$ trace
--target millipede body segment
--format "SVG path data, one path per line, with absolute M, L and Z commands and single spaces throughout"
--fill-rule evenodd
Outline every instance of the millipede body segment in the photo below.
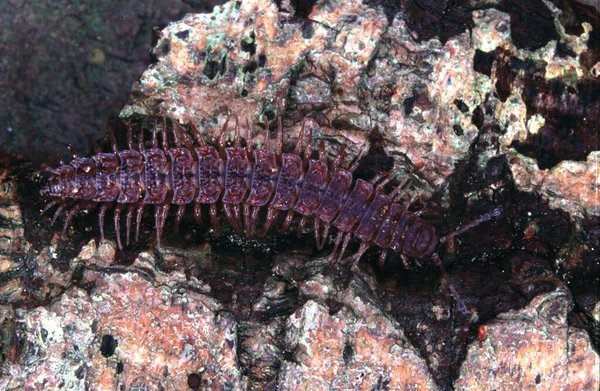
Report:
M 312 132 L 309 133 L 307 144 L 303 151 L 304 125 L 292 153 L 282 153 L 282 126 L 279 120 L 275 149 L 271 148 L 268 131 L 264 149 L 255 149 L 252 144 L 250 124 L 247 125 L 246 147 L 242 147 L 238 123 L 236 119 L 234 146 L 226 146 L 225 142 L 229 119 L 223 126 L 217 146 L 208 145 L 195 127 L 191 126 L 196 143 L 190 139 L 177 122 L 173 120 L 172 142 L 169 146 L 165 119 L 162 127 L 155 125 L 152 131 L 151 147 L 147 148 L 141 131 L 135 144 L 130 125 L 127 134 L 127 149 L 119 151 L 114 136 L 111 132 L 112 153 L 103 152 L 94 144 L 95 154 L 91 157 L 74 156 L 72 161 L 55 169 L 47 169 L 51 174 L 50 182 L 42 190 L 42 194 L 54 198 L 43 212 L 58 204 L 52 222 L 67 208 L 64 230 L 78 211 L 98 206 L 101 237 L 104 241 L 104 219 L 107 209 L 112 208 L 118 248 L 122 249 L 121 234 L 121 214 L 126 207 L 126 244 L 130 242 L 130 232 L 135 214 L 135 240 L 139 239 L 139 231 L 144 208 L 149 205 L 154 206 L 155 227 L 158 247 L 170 206 L 177 205 L 175 224 L 176 231 L 187 207 L 193 204 L 194 218 L 201 224 L 203 206 L 209 210 L 211 224 L 219 227 L 222 215 L 237 230 L 251 236 L 264 235 L 281 215 L 285 217 L 280 230 L 285 232 L 298 214 L 297 233 L 301 234 L 310 220 L 313 224 L 316 244 L 319 249 L 323 248 L 332 226 L 337 232 L 331 257 L 341 261 L 351 238 L 360 240 L 359 251 L 349 258 L 355 265 L 367 249 L 373 246 L 381 247 L 380 263 L 383 263 L 390 249 L 395 253 L 422 260 L 434 258 L 439 262 L 436 251 L 440 243 L 498 215 L 499 209 L 444 237 L 440 237 L 435 227 L 410 210 L 410 203 L 402 184 L 387 194 L 383 189 L 391 177 L 384 172 L 370 181 L 352 178 L 360 156 L 347 168 L 342 168 L 343 146 L 334 162 L 326 162 L 324 141 L 320 141 L 318 159 L 312 159 Z M 160 131 L 162 140 L 160 148 L 157 135 Z

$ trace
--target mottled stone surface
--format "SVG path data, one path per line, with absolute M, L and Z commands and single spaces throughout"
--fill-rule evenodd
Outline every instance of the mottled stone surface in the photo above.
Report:
M 561 11 L 550 4 L 536 6 L 559 27 L 556 33 L 573 55 L 566 56 L 557 47 L 556 39 L 534 50 L 520 47 L 513 41 L 511 14 L 494 9 L 472 11 L 473 29 L 446 39 L 443 44 L 436 38 L 417 40 L 403 17 L 388 18 L 384 9 L 360 2 L 319 2 L 308 11 L 305 19 L 295 17 L 293 7 L 283 5 L 279 8 L 272 2 L 230 2 L 216 8 L 212 14 L 188 16 L 163 30 L 154 52 L 158 59 L 142 76 L 132 95 L 134 102 L 123 110 L 122 116 L 165 114 L 183 123 L 195 123 L 202 131 L 216 135 L 229 115 L 251 116 L 257 123 L 283 115 L 287 140 L 298 136 L 302 118 L 311 117 L 308 127 L 328 140 L 332 148 L 327 152 L 332 158 L 342 143 L 350 146 L 355 154 L 369 136 L 371 141 L 373 128 L 383 138 L 383 150 L 373 148 L 371 152 L 394 157 L 394 161 L 377 160 L 382 167 L 394 165 L 396 173 L 407 171 L 429 184 L 421 183 L 421 193 L 427 194 L 444 186 L 458 163 L 470 157 L 470 150 L 477 137 L 482 137 L 479 111 L 485 102 L 491 110 L 486 121 L 499 126 L 500 137 L 490 141 L 496 147 L 481 155 L 479 165 L 484 166 L 489 158 L 503 154 L 537 153 L 537 161 L 519 165 L 524 159 L 515 159 L 512 171 L 519 189 L 537 191 L 549 199 L 552 207 L 567 210 L 576 219 L 588 214 L 599 215 L 597 160 L 590 152 L 598 148 L 590 125 L 600 119 L 598 104 L 569 89 L 572 98 L 554 97 L 549 91 L 550 104 L 534 94 L 545 92 L 537 80 L 537 71 L 547 83 L 565 83 L 565 88 L 578 84 L 581 94 L 599 84 L 579 56 L 587 52 L 590 33 L 596 27 L 585 21 L 580 34 L 569 33 L 561 23 Z M 529 136 L 537 132 L 560 139 L 570 129 L 553 116 L 566 116 L 578 127 L 572 129 L 576 141 L 568 141 L 575 148 L 583 142 L 584 148 L 571 156 L 553 141 L 537 141 Z M 545 168 L 546 159 L 537 152 L 543 143 L 553 142 L 559 159 L 564 159 L 564 165 L 552 172 L 534 166 Z M 482 56 L 490 55 L 489 72 L 479 66 Z M 581 110 L 570 114 L 569 105 L 581 105 Z M 588 163 L 570 163 L 568 159 L 585 160 Z M 502 58 L 511 58 L 507 71 Z M 257 141 L 265 141 L 259 132 Z M 538 188 L 533 183 L 546 183 Z
M 515 182 L 519 187 L 529 191 L 534 191 L 547 197 L 550 201 L 550 207 L 570 211 L 576 216 L 582 216 L 586 214 L 599 215 L 600 211 L 599 193 L 600 185 L 600 151 L 594 151 L 589 154 L 585 162 L 569 161 L 564 161 L 549 170 L 540 170 L 533 159 L 513 153 L 509 155 L 509 163 L 515 178 Z
M 173 233 L 173 217 L 168 217 L 161 250 L 155 248 L 151 208 L 146 208 L 140 242 L 116 252 L 110 212 L 107 217 L 107 243 L 98 244 L 97 210 L 79 214 L 63 235 L 38 214 L 46 202 L 37 196 L 43 178 L 34 165 L 0 152 L 0 387 L 17 390 L 34 385 L 39 388 L 109 389 L 123 385 L 130 389 L 187 389 L 196 382 L 209 389 L 480 389 L 497 382 L 498 388 L 517 380 L 537 388 L 565 383 L 575 389 L 597 388 L 600 239 L 597 184 L 598 58 L 600 18 L 577 2 L 561 11 L 548 1 L 500 0 L 493 10 L 487 2 L 473 2 L 473 10 L 460 4 L 426 0 L 426 11 L 415 2 L 321 1 L 310 3 L 256 1 L 230 2 L 205 15 L 191 14 L 161 31 L 153 52 L 157 60 L 143 74 L 122 114 L 136 127 L 152 127 L 156 114 L 199 126 L 200 131 L 216 137 L 229 115 L 239 114 L 244 134 L 249 116 L 254 143 L 264 145 L 266 118 L 273 138 L 280 118 L 284 128 L 284 149 L 291 150 L 302 125 L 326 141 L 329 160 L 346 144 L 351 159 L 366 145 L 356 176 L 364 179 L 390 169 L 395 175 L 393 186 L 409 176 L 415 211 L 427 203 L 421 215 L 444 235 L 500 206 L 504 215 L 441 245 L 439 254 L 449 274 L 442 276 L 431 260 L 405 262 L 390 255 L 385 265 L 377 265 L 378 250 L 368 251 L 355 272 L 348 265 L 323 261 L 333 243 L 318 253 L 310 231 L 300 237 L 275 233 L 259 240 L 232 231 L 223 220 L 223 229 L 196 225 L 188 209 L 179 234 Z M 462 313 L 449 289 L 450 283 L 467 307 Z M 91 60 L 102 60 L 100 51 Z
M 480 326 L 478 339 L 471 344 L 461 370 L 459 378 L 455 384 L 457 390 L 479 390 L 483 389 L 512 390 L 597 390 L 600 386 L 600 357 L 592 349 L 588 335 L 577 329 L 570 327 L 567 317 L 571 304 L 571 299 L 567 290 L 563 286 L 555 291 L 537 296 L 522 310 L 507 312 L 488 324 Z
M 404 337 L 401 326 L 378 307 L 376 298 L 369 286 L 375 281 L 356 279 L 350 281 L 346 290 L 339 290 L 330 279 L 319 274 L 302 283 L 301 290 L 309 300 L 287 319 L 284 338 L 285 346 L 292 351 L 293 359 L 283 362 L 279 375 L 280 390 L 360 390 L 383 389 L 395 390 L 416 389 L 438 389 L 423 359 Z M 326 299 L 336 299 L 334 307 L 326 305 Z
M 65 291 L 55 303 L 30 310 L 18 309 L 15 318 L 15 327 L 19 341 L 18 355 L 3 368 L 3 375 L 0 379 L 0 388 L 4 390 L 68 389 L 81 390 L 104 390 L 116 388 L 158 390 L 182 390 L 187 388 L 188 376 L 193 373 L 199 373 L 205 390 L 243 390 L 241 373 L 236 361 L 236 323 L 231 314 L 221 311 L 219 304 L 199 291 L 208 290 L 197 281 L 185 281 L 180 274 L 166 276 L 147 274 L 154 266 L 145 262 L 153 261 L 149 254 L 142 253 L 139 260 L 128 271 L 108 268 L 98 272 L 90 272 L 98 275 L 91 290 L 72 287 Z

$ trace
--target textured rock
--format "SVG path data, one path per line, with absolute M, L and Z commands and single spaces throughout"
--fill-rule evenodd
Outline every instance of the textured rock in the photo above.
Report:
M 478 340 L 474 341 L 470 347 L 456 384 L 456 390 L 478 390 L 482 389 L 513 390 L 517 388 L 523 390 L 597 390 L 600 385 L 600 357 L 593 349 L 588 335 L 579 329 L 569 327 L 567 316 L 571 306 L 570 295 L 563 286 L 555 291 L 537 296 L 522 310 L 507 312 L 488 324 L 480 326 Z
M 4 390 L 64 389 L 83 390 L 104 390 L 122 387 L 129 389 L 143 388 L 148 390 L 187 389 L 188 375 L 195 373 L 200 375 L 205 390 L 243 390 L 241 374 L 236 361 L 236 321 L 227 313 L 220 313 L 220 306 L 205 294 L 193 292 L 204 289 L 197 281 L 181 282 L 181 275 L 159 276 L 155 281 L 147 275 L 152 265 L 142 263 L 152 259 L 142 253 L 139 263 L 126 272 L 101 273 L 90 291 L 74 287 L 69 289 L 52 305 L 31 310 L 18 309 L 16 316 L 19 344 L 18 358 L 4 368 L 7 375 L 0 378 L 0 388 Z
M 572 146 L 594 140 L 588 124 L 600 119 L 597 105 L 576 93 L 570 98 L 551 97 L 549 103 L 528 90 L 556 80 L 570 85 L 573 78 L 583 80 L 581 94 L 585 94 L 590 73 L 577 56 L 586 52 L 592 26 L 585 22 L 579 35 L 567 33 L 559 17 L 562 11 L 549 4 L 542 6 L 544 13 L 556 19 L 559 34 L 574 56 L 563 56 L 554 40 L 535 50 L 517 47 L 512 40 L 513 15 L 493 9 L 473 11 L 473 31 L 458 34 L 442 43 L 438 39 L 418 40 L 401 17 L 388 18 L 383 9 L 360 2 L 317 2 L 303 21 L 295 19 L 293 8 L 268 2 L 229 2 L 207 15 L 191 15 L 164 28 L 154 51 L 158 59 L 142 76 L 133 93 L 133 103 L 122 111 L 121 116 L 132 118 L 136 115 L 167 115 L 183 123 L 194 123 L 204 132 L 217 135 L 228 116 L 242 113 L 259 122 L 282 115 L 286 126 L 286 139 L 295 140 L 303 118 L 309 117 L 308 126 L 330 143 L 329 156 L 335 156 L 340 144 L 347 144 L 355 154 L 373 129 L 382 135 L 385 155 L 394 157 L 394 162 L 375 160 L 381 165 L 395 164 L 395 173 L 406 172 L 427 182 L 420 184 L 420 194 L 427 194 L 444 186 L 458 163 L 468 158 L 472 144 L 481 133 L 477 110 L 487 101 L 492 110 L 490 114 L 502 133 L 492 144 L 498 145 L 482 155 L 478 163 L 483 167 L 490 158 L 503 154 L 517 155 L 523 161 L 522 148 L 541 148 L 531 137 L 541 126 L 544 137 L 562 137 L 556 132 L 566 132 L 554 116 L 574 115 L 574 121 L 583 121 L 584 128 Z M 598 183 L 593 145 L 588 144 L 572 158 L 590 159 L 582 165 L 567 161 L 553 173 L 514 166 L 513 173 L 520 189 L 539 192 L 549 199 L 552 207 L 563 208 L 575 217 L 599 213 L 599 200 L 593 196 Z M 490 56 L 489 72 L 478 68 L 481 56 Z M 559 159 L 567 160 L 570 154 L 554 141 L 543 141 L 555 143 Z M 582 106 L 583 114 L 567 112 L 572 101 Z M 515 69 L 505 70 L 503 60 L 493 54 L 501 52 Z M 535 64 L 518 74 L 521 64 Z M 528 79 L 539 72 L 543 82 Z M 253 137 L 261 143 L 265 136 L 260 132 Z M 547 185 L 538 189 L 529 184 L 543 182 Z M 576 183 L 580 185 L 576 191 L 567 191 Z
M 426 178 L 438 184 L 450 174 L 454 163 L 464 157 L 477 131 L 467 116 L 459 111 L 454 102 L 457 98 L 466 100 L 468 105 L 475 105 L 480 93 L 474 90 L 476 83 L 470 64 L 474 51 L 470 48 L 468 35 L 464 34 L 442 46 L 436 40 L 426 43 L 415 42 L 402 19 L 395 19 L 394 24 L 386 30 L 387 20 L 381 9 L 355 2 L 321 3 L 314 7 L 302 29 L 290 21 L 289 11 L 284 8 L 279 12 L 274 4 L 267 2 L 231 2 L 219 7 L 210 15 L 190 15 L 164 29 L 155 51 L 159 61 L 144 73 L 133 93 L 134 103 L 123 110 L 122 116 L 164 114 L 186 123 L 193 122 L 204 131 L 216 133 L 230 114 L 274 117 L 288 111 L 293 123 L 287 123 L 286 138 L 297 137 L 303 112 L 312 112 L 312 119 L 324 127 L 312 126 L 320 137 L 329 138 L 334 146 L 329 152 L 333 157 L 342 142 L 359 151 L 368 132 L 376 128 L 386 136 L 390 154 L 407 156 Z M 457 136 L 452 126 L 458 123 L 465 129 L 462 136 Z M 413 109 L 405 108 L 409 100 L 414 100 Z
M 600 201 L 598 197 L 598 190 L 600 186 L 600 151 L 596 151 L 589 154 L 585 162 L 565 161 L 548 170 L 540 170 L 534 160 L 525 156 L 514 154 L 509 155 L 509 165 L 515 177 L 515 182 L 519 187 L 528 191 L 534 191 L 548 198 L 551 207 L 569 211 L 576 216 L 583 216 L 587 214 L 600 215 Z
M 374 291 L 376 283 L 375 279 L 363 273 L 350 277 L 349 281 L 341 282 L 338 275 L 329 270 L 327 262 L 322 259 L 308 260 L 303 257 L 288 257 L 282 256 L 277 259 L 274 274 L 279 275 L 281 281 L 287 281 L 306 273 L 296 284 L 301 302 L 291 314 L 277 317 L 265 325 L 255 325 L 255 329 L 246 333 L 247 337 L 242 341 L 242 350 L 255 359 L 251 366 L 257 369 L 266 367 L 267 361 L 271 361 L 271 366 L 280 366 L 277 378 L 278 390 L 360 390 L 383 389 L 395 390 L 414 389 L 438 389 L 428 369 L 426 362 L 404 336 L 401 326 L 381 308 Z M 285 306 L 288 294 L 284 283 L 266 283 L 263 297 L 255 302 L 254 313 L 264 313 L 267 308 Z M 280 335 L 280 343 L 273 340 L 273 335 Z M 272 358 L 279 358 L 278 364 Z M 280 312 L 273 308 L 272 313 Z
M 416 350 L 408 345 L 399 329 L 389 320 L 378 316 L 366 317 L 358 317 L 345 307 L 338 312 L 331 315 L 330 309 L 313 301 L 309 301 L 289 319 L 285 341 L 287 345 L 293 348 L 295 359 L 282 365 L 279 380 L 282 390 L 366 390 L 381 388 L 392 390 L 417 389 L 438 389 L 428 372 L 427 366 Z
M 570 384 L 574 389 L 598 386 L 593 369 L 598 357 L 589 347 L 597 330 L 599 250 L 597 171 L 594 119 L 598 112 L 594 17 L 581 24 L 580 15 L 563 15 L 550 2 L 530 1 L 520 16 L 509 8 L 518 1 L 501 0 L 496 9 L 468 10 L 449 4 L 447 13 L 436 3 L 423 20 L 442 19 L 434 28 L 422 29 L 413 1 L 402 2 L 403 14 L 387 2 L 320 1 L 305 9 L 292 2 L 245 1 L 228 3 L 207 15 L 189 15 L 160 32 L 154 53 L 158 61 L 145 71 L 122 114 L 136 126 L 152 126 L 155 114 L 198 125 L 201 131 L 215 137 L 231 113 L 253 122 L 253 141 L 264 144 L 266 117 L 270 120 L 272 139 L 280 117 L 284 125 L 284 148 L 289 149 L 303 124 L 326 142 L 329 159 L 345 144 L 353 158 L 365 144 L 368 150 L 355 176 L 366 178 L 385 170 L 412 178 L 409 194 L 429 201 L 422 216 L 446 234 L 501 205 L 504 216 L 453 239 L 439 249 L 449 275 L 442 279 L 432 261 L 405 263 L 391 256 L 383 267 L 376 266 L 377 251 L 368 251 L 358 271 L 317 258 L 311 234 L 297 239 L 277 234 L 258 241 L 226 229 L 219 235 L 183 221 L 181 235 L 165 233 L 163 248 L 152 254 L 152 223 L 143 222 L 142 242 L 117 253 L 111 241 L 97 245 L 97 212 L 79 216 L 63 236 L 38 215 L 44 204 L 37 196 L 42 178 L 20 161 L 0 168 L 0 248 L 1 388 L 14 389 L 65 387 L 74 388 L 185 389 L 197 382 L 207 389 L 429 389 L 482 388 L 519 379 L 530 385 Z M 466 304 L 467 312 L 461 314 L 448 288 L 451 282 Z M 526 22 L 541 18 L 544 26 L 528 39 Z M 578 306 L 570 308 L 571 293 Z M 103 60 L 97 51 L 91 60 Z

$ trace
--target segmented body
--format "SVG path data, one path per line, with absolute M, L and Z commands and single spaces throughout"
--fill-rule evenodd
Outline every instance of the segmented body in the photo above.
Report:
M 389 250 L 414 258 L 427 259 L 434 254 L 441 240 L 436 228 L 409 210 L 400 187 L 389 193 L 383 190 L 389 179 L 381 175 L 370 181 L 352 178 L 358 159 L 347 169 L 341 167 L 343 149 L 334 163 L 325 162 L 324 143 L 320 144 L 319 159 L 312 159 L 312 133 L 302 154 L 302 131 L 293 153 L 282 153 L 282 129 L 279 123 L 276 147 L 272 150 L 267 142 L 264 149 L 254 149 L 248 128 L 247 147 L 241 147 L 239 132 L 236 124 L 235 146 L 225 147 L 226 122 L 218 146 L 208 145 L 195 129 L 196 143 L 192 142 L 175 122 L 173 133 L 174 146 L 169 146 L 165 125 L 162 130 L 162 148 L 158 147 L 156 126 L 153 132 L 152 147 L 147 149 L 140 133 L 136 148 L 130 132 L 128 136 L 128 149 L 118 151 L 113 137 L 113 153 L 97 150 L 93 157 L 80 157 L 51 171 L 54 177 L 42 193 L 56 198 L 46 209 L 59 204 L 54 220 L 68 204 L 72 206 L 65 222 L 65 229 L 78 210 L 100 205 L 100 226 L 102 239 L 105 211 L 114 207 L 114 221 L 118 247 L 122 247 L 120 238 L 121 212 L 126 207 L 127 244 L 134 211 L 136 216 L 136 241 L 144 208 L 149 205 L 155 206 L 155 226 L 159 245 L 169 207 L 177 204 L 176 223 L 177 228 L 187 205 L 193 204 L 196 220 L 201 221 L 203 205 L 210 210 L 211 224 L 220 225 L 220 214 L 236 229 L 251 235 L 263 235 L 283 212 L 286 216 L 281 230 L 287 230 L 295 217 L 299 216 L 298 233 L 303 231 L 309 219 L 313 220 L 316 243 L 319 249 L 323 247 L 332 226 L 337 232 L 332 256 L 341 259 L 352 236 L 360 241 L 360 250 L 351 257 L 357 262 L 366 250 L 374 245 L 380 247 L 383 261 Z M 267 213 L 262 224 L 257 221 L 263 208 Z

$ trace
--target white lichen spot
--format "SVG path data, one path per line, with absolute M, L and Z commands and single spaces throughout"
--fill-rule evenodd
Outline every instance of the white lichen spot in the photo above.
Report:
M 541 129 L 545 124 L 545 119 L 542 115 L 538 114 L 534 114 L 527 122 L 527 129 L 528 133 L 533 134 L 537 134 L 540 128 Z
M 473 12 L 473 19 L 475 26 L 472 33 L 473 48 L 486 52 L 490 52 L 501 46 L 504 46 L 505 42 L 511 42 L 511 34 L 510 15 L 506 13 L 493 9 L 487 10 L 479 10 Z

